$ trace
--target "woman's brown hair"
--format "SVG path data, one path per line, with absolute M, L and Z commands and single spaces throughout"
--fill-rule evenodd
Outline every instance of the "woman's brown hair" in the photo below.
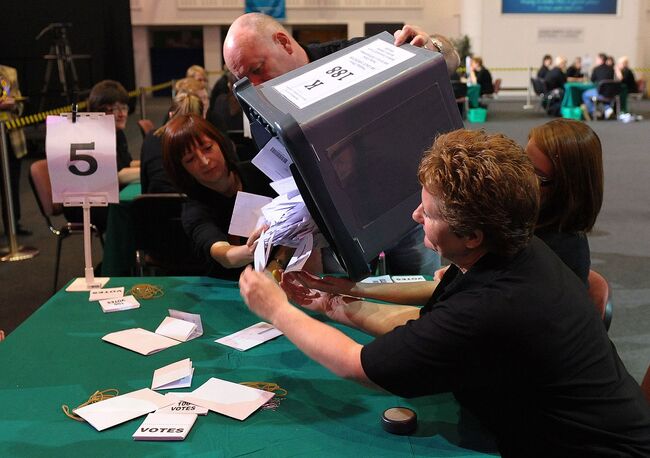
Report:
M 552 162 L 554 169 L 553 181 L 550 185 L 549 192 L 542 203 L 537 228 L 567 232 L 587 232 L 592 229 L 602 205 L 604 186 L 604 179 L 601 142 L 595 132 L 586 123 L 568 119 L 556 119 L 534 128 L 530 131 L 529 138 Z

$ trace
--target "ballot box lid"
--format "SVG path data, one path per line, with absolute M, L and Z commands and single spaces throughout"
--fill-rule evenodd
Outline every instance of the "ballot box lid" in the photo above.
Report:
M 420 202 L 420 187 L 417 177 L 417 169 L 422 155 L 438 134 L 463 127 L 443 56 L 439 53 L 407 45 L 394 47 L 392 34 L 384 32 L 255 87 L 246 78 L 235 83 L 235 93 L 250 121 L 255 140 L 260 147 L 272 137 L 277 137 L 286 148 L 293 161 L 292 171 L 311 214 L 351 278 L 359 279 L 369 275 L 368 263 L 382 251 L 394 246 L 416 226 L 411 215 Z

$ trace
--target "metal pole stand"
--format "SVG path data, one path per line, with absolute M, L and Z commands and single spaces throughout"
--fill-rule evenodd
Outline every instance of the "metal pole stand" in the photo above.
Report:
M 2 161 L 2 174 L 6 208 L 6 213 L 8 221 L 5 222 L 8 229 L 9 248 L 0 249 L 0 261 L 4 262 L 11 261 L 19 261 L 34 258 L 39 252 L 38 248 L 18 246 L 16 236 L 16 225 L 13 205 L 11 185 L 9 171 L 9 160 L 8 155 L 9 153 L 6 134 L 6 126 L 4 121 L 0 121 L 0 153 Z
M 533 71 L 533 67 L 529 67 L 528 70 L 528 81 L 527 94 L 526 103 L 523 107 L 523 109 L 527 110 L 535 108 L 533 107 L 535 106 L 531 104 L 531 87 L 532 83 L 531 83 Z

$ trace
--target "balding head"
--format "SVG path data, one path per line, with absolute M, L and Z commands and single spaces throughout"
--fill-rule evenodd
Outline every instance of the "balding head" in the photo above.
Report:
M 282 25 L 270 17 L 259 13 L 251 13 L 241 16 L 233 22 L 224 41 L 223 50 L 225 63 L 230 71 L 238 78 L 248 77 L 251 82 L 256 85 L 264 82 L 307 64 L 309 61 L 304 50 L 287 31 Z

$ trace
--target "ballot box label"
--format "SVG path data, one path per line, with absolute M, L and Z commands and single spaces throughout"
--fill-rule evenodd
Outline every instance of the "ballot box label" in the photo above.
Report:
M 397 65 L 416 55 L 385 41 L 378 39 L 353 51 L 274 87 L 281 95 L 301 109 L 354 85 Z

